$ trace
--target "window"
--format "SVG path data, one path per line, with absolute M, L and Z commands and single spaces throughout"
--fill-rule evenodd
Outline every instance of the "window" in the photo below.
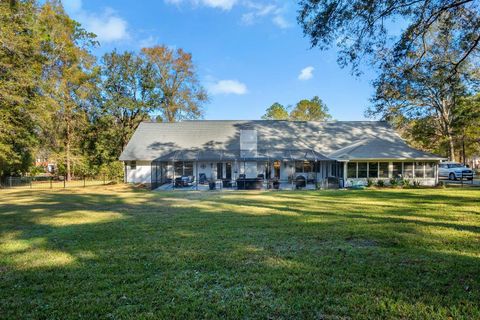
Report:
M 379 165 L 379 178 L 388 178 L 389 176 L 389 163 L 387 162 L 380 162 Z
M 178 161 L 174 163 L 174 172 L 176 177 L 187 176 L 193 176 L 193 162 L 188 162 Z
M 227 162 L 226 165 L 226 179 L 231 179 L 232 177 L 232 164 L 229 162 Z
M 426 163 L 425 164 L 425 178 L 435 178 L 435 163 L 428 162 Z
M 193 176 L 193 162 L 184 162 L 184 170 L 183 175 L 186 176 Z
M 217 163 L 217 179 L 223 179 L 223 163 Z
M 368 163 L 364 162 L 365 163 L 358 163 L 358 178 L 367 178 L 367 175 Z
M 276 178 L 280 178 L 280 169 L 281 165 L 280 161 L 276 160 L 278 161 L 274 161 L 273 168 L 274 166 L 274 177 Z
M 416 162 L 415 165 L 415 177 L 418 178 L 424 178 L 424 163 L 422 162 Z
M 369 162 L 368 165 L 369 168 L 368 175 L 369 178 L 378 178 L 378 162 Z
M 298 173 L 306 173 L 313 172 L 314 166 L 313 161 L 295 161 L 295 172 Z
M 136 161 L 131 161 L 130 164 L 130 168 L 131 170 L 135 170 L 136 168 Z
M 356 178 L 357 163 L 355 162 L 348 162 L 347 165 L 347 178 Z
M 442 168 L 448 168 L 447 164 L 440 164 L 439 167 Z
M 404 177 L 407 178 L 413 178 L 413 163 L 411 162 L 405 162 L 404 165 Z
M 183 175 L 183 162 L 179 161 L 178 161 L 174 163 L 174 172 L 176 177 L 178 177 Z
M 303 171 L 303 161 L 295 161 L 295 172 L 298 173 L 302 173 Z
M 400 162 L 393 162 L 392 165 L 393 169 L 392 172 L 392 176 L 393 178 L 397 178 L 403 175 L 402 167 L 402 163 Z
M 303 170 L 308 173 L 313 172 L 313 162 L 311 161 L 304 161 L 303 166 Z

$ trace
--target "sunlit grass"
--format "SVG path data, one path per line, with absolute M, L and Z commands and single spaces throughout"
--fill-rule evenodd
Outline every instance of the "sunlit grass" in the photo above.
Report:
M 343 191 L 261 192 L 148 192 L 119 185 L 59 190 L 0 190 L 0 318 L 240 318 L 319 318 L 328 319 L 351 318 L 464 318 L 479 319 L 480 312 L 480 189 L 399 189 Z

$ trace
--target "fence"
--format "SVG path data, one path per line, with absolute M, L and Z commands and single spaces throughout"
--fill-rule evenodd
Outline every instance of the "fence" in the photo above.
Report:
M 56 177 L 41 176 L 37 177 L 29 177 L 6 177 L 0 178 L 0 188 L 13 188 L 36 189 L 48 189 L 71 188 L 106 185 L 115 181 L 107 176 L 89 177 L 76 177 L 67 181 L 64 176 Z

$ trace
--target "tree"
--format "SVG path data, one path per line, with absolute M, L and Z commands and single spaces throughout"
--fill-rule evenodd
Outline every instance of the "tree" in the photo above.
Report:
M 461 160 L 465 163 L 468 156 L 480 154 L 480 94 L 478 93 L 475 95 L 465 97 L 460 100 L 458 104 L 458 108 L 455 110 L 458 121 L 454 129 L 456 136 L 459 137 L 458 142 L 458 147 L 461 151 Z
M 416 1 L 406 0 L 371 1 L 363 0 L 342 1 L 336 0 L 301 0 L 298 20 L 303 29 L 305 35 L 310 38 L 312 46 L 325 50 L 333 46 L 338 46 L 340 50 L 339 57 L 339 63 L 343 66 L 351 64 L 354 71 L 358 72 L 362 61 L 369 58 L 370 64 L 383 64 L 383 57 L 392 60 L 404 58 L 413 54 L 416 58 L 415 62 L 421 64 L 425 56 L 424 41 L 432 31 L 439 20 L 447 18 L 457 25 L 458 33 L 453 35 L 454 41 L 461 49 L 455 60 L 451 60 L 445 71 L 448 77 L 452 77 L 466 61 L 470 57 L 477 55 L 480 41 L 480 26 L 479 3 L 473 0 L 420 0 Z M 388 28 L 395 29 L 394 24 L 398 21 L 406 23 L 407 27 L 402 31 L 400 36 L 392 38 L 392 34 Z
M 262 117 L 263 120 L 288 120 L 289 118 L 289 114 L 287 110 L 284 106 L 279 103 L 276 102 L 273 104 L 268 108 L 267 108 L 265 113 Z
M 87 110 L 96 89 L 97 71 L 94 67 L 95 60 L 88 50 L 96 44 L 94 40 L 95 35 L 87 32 L 76 22 L 66 15 L 60 1 L 47 1 L 42 7 L 38 17 L 45 33 L 41 46 L 43 54 L 47 60 L 43 67 L 42 93 L 48 98 L 48 107 L 45 111 L 50 113 L 52 121 L 44 125 L 44 140 L 54 152 L 62 168 L 64 163 L 66 179 L 70 180 L 74 171 L 75 164 L 81 164 L 84 160 L 80 149 L 87 123 Z
M 478 72 L 478 68 L 471 60 L 471 56 L 466 59 L 453 75 L 450 66 L 464 54 L 462 45 L 456 43 L 456 34 L 461 30 L 461 26 L 453 19 L 448 16 L 444 16 L 433 24 L 424 38 L 417 40 L 422 42 L 422 49 L 401 59 L 395 58 L 386 61 L 382 73 L 374 83 L 377 91 L 372 99 L 373 105 L 367 111 L 368 116 L 380 116 L 384 119 L 390 121 L 399 127 L 414 120 L 415 125 L 421 124 L 430 129 L 432 140 L 447 144 L 448 156 L 451 160 L 455 160 L 455 134 L 454 129 L 458 124 L 458 114 L 457 110 L 459 100 L 474 87 L 474 82 L 470 79 Z M 426 132 L 421 130 L 413 130 L 412 134 Z
M 140 123 L 150 118 L 149 113 L 161 109 L 153 103 L 153 96 L 155 85 L 153 68 L 145 59 L 131 52 L 118 53 L 114 51 L 103 56 L 101 69 L 102 79 L 101 88 L 102 100 L 93 119 L 97 133 L 95 137 L 96 149 L 104 155 L 100 158 L 109 162 L 117 158 Z
M 35 18 L 37 7 L 34 1 L 1 1 L 0 6 L 0 130 L 0 175 L 18 174 L 27 172 L 33 162 L 35 150 L 38 144 L 36 119 L 41 115 L 40 98 L 37 88 L 41 74 L 41 67 L 43 60 L 39 50 L 39 25 Z
M 201 117 L 203 113 L 202 104 L 208 101 L 208 97 L 206 92 L 199 82 L 193 62 L 191 54 L 187 53 L 181 49 L 174 50 L 164 46 L 157 46 L 150 48 L 143 48 L 142 53 L 145 58 L 151 65 L 153 69 L 155 86 L 152 98 L 152 103 L 161 109 L 161 114 L 166 121 L 173 122 L 184 119 L 195 119 Z
M 317 95 L 310 100 L 304 99 L 298 102 L 295 107 L 290 113 L 290 119 L 298 121 L 323 121 L 331 118 L 328 108 L 325 104 Z

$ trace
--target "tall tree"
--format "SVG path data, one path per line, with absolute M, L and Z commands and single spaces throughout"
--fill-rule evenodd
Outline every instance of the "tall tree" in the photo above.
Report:
M 36 18 L 37 4 L 33 1 L 0 1 L 0 134 L 0 175 L 18 174 L 27 172 L 33 161 L 33 158 L 38 141 L 36 137 L 37 129 L 36 120 L 41 114 L 40 97 L 37 89 L 41 74 L 41 67 L 43 60 L 39 49 L 40 29 Z
M 165 121 L 172 122 L 184 119 L 193 119 L 201 117 L 203 113 L 202 105 L 209 100 L 206 91 L 201 85 L 198 79 L 191 55 L 181 49 L 174 50 L 164 46 L 156 46 L 151 48 L 143 48 L 141 52 L 154 69 L 154 78 L 155 88 L 153 96 L 152 94 L 153 103 L 161 108 L 161 113 Z
M 263 120 L 288 120 L 289 118 L 289 114 L 287 110 L 284 106 L 277 102 L 273 103 L 269 108 L 267 108 L 265 113 L 262 117 Z
M 304 99 L 298 102 L 294 108 L 290 113 L 290 119 L 300 121 L 323 121 L 331 118 L 328 108 L 325 104 L 317 95 L 310 100 Z
M 462 45 L 456 42 L 456 34 L 462 29 L 455 20 L 445 15 L 433 24 L 423 39 L 419 39 L 422 45 L 422 49 L 405 57 L 386 60 L 381 76 L 375 81 L 376 92 L 372 100 L 373 106 L 367 110 L 367 114 L 373 116 L 380 116 L 397 124 L 413 121 L 417 123 L 426 124 L 431 128 L 435 140 L 446 143 L 448 147 L 448 156 L 451 160 L 455 160 L 455 137 L 454 130 L 459 119 L 457 110 L 459 100 L 474 86 L 475 82 L 470 80 L 478 73 L 478 68 L 470 55 L 458 68 L 455 74 L 451 74 L 451 66 L 464 55 Z M 403 119 L 403 122 L 395 122 L 395 119 Z
M 42 50 L 48 62 L 44 64 L 43 72 L 44 76 L 42 89 L 48 98 L 49 109 L 44 111 L 51 112 L 52 120 L 49 126 L 45 128 L 45 140 L 56 153 L 60 163 L 65 165 L 66 180 L 72 179 L 73 165 L 83 161 L 80 148 L 87 122 L 87 110 L 90 102 L 90 98 L 96 87 L 96 70 L 94 66 L 95 59 L 88 50 L 96 44 L 94 40 L 95 35 L 87 32 L 76 22 L 68 17 L 59 1 L 52 0 L 45 3 L 42 7 L 39 17 L 46 34 L 42 42 Z
M 425 57 L 423 42 L 432 31 L 438 21 L 447 17 L 455 23 L 459 32 L 453 35 L 454 41 L 461 49 L 455 60 L 452 60 L 445 70 L 449 77 L 453 77 L 469 57 L 477 55 L 480 42 L 480 15 L 479 2 L 474 0 L 393 0 L 381 1 L 359 0 L 344 1 L 336 0 L 301 0 L 298 20 L 304 31 L 304 34 L 310 38 L 312 46 L 317 47 L 323 50 L 336 46 L 340 48 L 339 63 L 343 66 L 351 64 L 355 72 L 359 71 L 361 62 L 367 59 L 370 64 L 382 64 L 380 57 L 387 57 L 389 61 L 414 55 L 420 64 Z M 389 30 L 389 26 L 393 26 L 398 21 L 408 24 L 399 37 L 395 37 Z
M 101 69 L 102 77 L 102 100 L 97 116 L 94 120 L 102 128 L 101 132 L 106 143 L 106 148 L 110 149 L 110 157 L 117 158 L 140 123 L 150 118 L 150 113 L 158 111 L 159 107 L 154 104 L 153 97 L 155 86 L 153 67 L 140 56 L 130 52 L 124 52 L 122 55 L 114 51 L 104 55 L 102 59 L 102 65 Z

